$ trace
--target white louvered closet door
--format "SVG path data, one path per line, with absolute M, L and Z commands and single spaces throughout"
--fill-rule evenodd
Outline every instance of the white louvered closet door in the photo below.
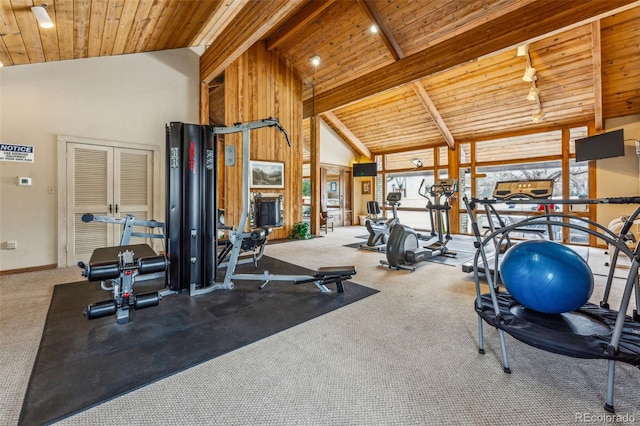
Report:
M 152 207 L 152 165 L 153 153 L 149 151 L 88 144 L 68 143 L 67 148 L 67 226 L 67 266 L 75 265 L 80 261 L 87 262 L 96 248 L 119 245 L 122 226 L 101 222 L 82 222 L 82 215 L 86 213 L 103 216 L 124 217 L 127 213 L 132 214 L 138 219 L 144 220 L 148 218 Z M 135 244 L 147 241 L 133 237 L 129 243 Z M 144 229 L 134 229 L 134 231 L 146 232 Z
M 124 217 L 129 213 L 139 220 L 146 220 L 151 219 L 152 199 L 153 153 L 150 151 L 116 148 L 114 154 L 114 168 L 116 172 L 114 176 L 114 199 L 115 203 L 114 212 L 115 217 Z M 136 237 L 131 237 L 129 244 L 135 244 L 152 243 L 147 239 Z M 120 243 L 120 239 L 122 228 L 115 225 L 114 241 L 116 245 Z M 134 232 L 151 232 L 143 227 L 134 227 Z

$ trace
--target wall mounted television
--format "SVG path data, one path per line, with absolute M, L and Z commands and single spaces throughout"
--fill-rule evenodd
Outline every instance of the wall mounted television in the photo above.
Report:
M 377 163 L 373 162 L 374 163 L 353 163 L 353 176 L 358 177 L 377 176 Z
M 615 131 L 600 134 L 585 138 L 575 140 L 575 146 L 576 162 L 596 160 L 621 156 L 624 156 L 624 141 L 623 128 Z

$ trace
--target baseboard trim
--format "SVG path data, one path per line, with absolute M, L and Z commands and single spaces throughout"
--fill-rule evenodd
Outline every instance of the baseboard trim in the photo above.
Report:
M 20 273 L 31 272 L 47 270 L 55 269 L 57 268 L 57 264 L 48 264 L 50 265 L 45 265 L 23 268 L 0 271 L 0 276 L 7 275 L 18 274 Z

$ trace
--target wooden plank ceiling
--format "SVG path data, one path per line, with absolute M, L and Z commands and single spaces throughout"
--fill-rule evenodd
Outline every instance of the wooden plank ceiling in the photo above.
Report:
M 636 0 L 401 0 L 272 0 L 267 2 L 244 0 L 44 0 L 55 25 L 52 29 L 39 28 L 29 8 L 42 2 L 29 0 L 0 0 L 0 62 L 9 66 L 209 45 L 201 61 L 202 79 L 211 85 L 214 98 L 220 91 L 220 72 L 252 44 L 263 39 L 266 49 L 275 50 L 294 65 L 305 83 L 304 100 L 305 115 L 318 114 L 360 154 L 367 156 L 455 144 L 472 139 L 515 133 L 592 120 L 601 130 L 605 119 L 640 114 L 640 2 Z M 521 80 L 527 65 L 537 70 L 535 83 Z M 533 83 L 540 90 L 538 100 L 526 100 Z M 527 43 L 529 56 L 516 56 L 516 47 Z M 545 117 L 536 124 L 531 118 L 541 108 Z M 314 66 L 309 59 L 320 56 L 320 66 Z M 308 146 L 308 123 L 305 127 L 304 146 Z

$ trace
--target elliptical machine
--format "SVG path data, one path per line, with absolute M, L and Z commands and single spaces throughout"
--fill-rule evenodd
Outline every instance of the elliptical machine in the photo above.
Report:
M 449 200 L 457 190 L 457 181 L 453 179 L 440 179 L 430 187 L 429 193 L 433 201 L 429 197 L 423 180 L 418 191 L 420 195 L 428 200 L 427 207 L 429 211 L 431 226 L 431 236 L 438 239 L 424 247 L 420 246 L 421 237 L 413 228 L 397 223 L 391 229 L 386 251 L 387 261 L 381 260 L 381 264 L 393 269 L 404 269 L 413 272 L 416 268 L 411 265 L 439 256 L 455 257 L 457 253 L 448 249 L 446 245 L 451 240 L 449 215 L 451 207 Z
M 399 220 L 397 214 L 397 207 L 400 206 L 400 201 L 402 196 L 401 192 L 389 192 L 386 199 L 387 203 L 392 209 L 392 218 L 385 220 L 366 219 L 365 225 L 369 233 L 369 236 L 366 244 L 362 244 L 360 248 L 371 250 L 379 251 L 387 242 L 390 231 L 393 226 L 399 223 Z M 368 205 L 368 211 L 373 207 L 377 207 L 377 202 L 371 201 Z M 379 214 L 379 207 L 375 212 L 369 211 L 370 214 Z

